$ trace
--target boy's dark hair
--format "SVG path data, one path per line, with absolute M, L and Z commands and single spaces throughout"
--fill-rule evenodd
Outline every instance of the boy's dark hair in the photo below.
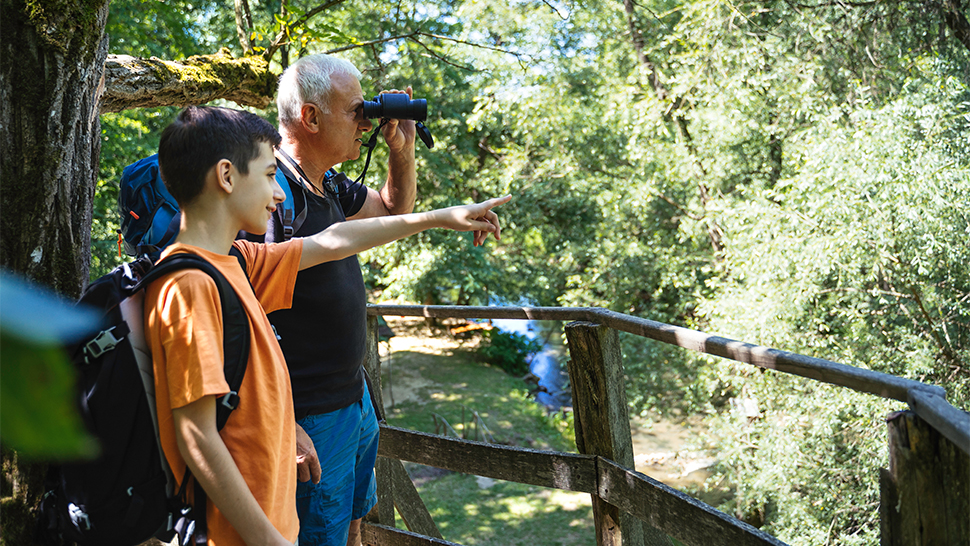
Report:
M 243 174 L 248 174 L 248 164 L 259 155 L 259 143 L 266 142 L 278 147 L 282 139 L 275 128 L 265 120 L 251 113 L 227 108 L 190 106 L 182 110 L 174 121 L 162 132 L 158 156 L 160 173 L 169 191 L 182 208 L 191 203 L 202 191 L 207 173 L 219 160 L 227 159 Z

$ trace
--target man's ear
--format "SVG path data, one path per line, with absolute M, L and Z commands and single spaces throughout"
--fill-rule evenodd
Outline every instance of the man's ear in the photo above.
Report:
M 234 186 L 234 181 L 233 176 L 235 171 L 231 162 L 227 159 L 220 159 L 214 167 L 216 186 L 220 189 L 228 194 L 231 194 Z
M 321 119 L 321 111 L 315 104 L 309 103 L 304 103 L 301 107 L 300 113 L 301 115 L 301 123 L 304 129 L 305 130 L 311 133 L 316 133 L 320 131 Z

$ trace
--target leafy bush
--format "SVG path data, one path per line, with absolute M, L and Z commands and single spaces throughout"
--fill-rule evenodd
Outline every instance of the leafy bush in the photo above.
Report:
M 497 329 L 484 331 L 482 343 L 478 351 L 481 358 L 485 361 L 503 370 L 512 375 L 518 376 L 525 375 L 529 370 L 529 363 L 530 357 L 541 349 L 541 344 L 537 341 L 519 333 L 502 331 Z
M 970 377 L 964 364 L 970 359 L 969 250 L 965 240 L 970 230 L 970 165 L 966 162 L 967 118 L 941 114 L 948 111 L 966 111 L 966 87 L 956 86 L 948 95 L 938 87 L 911 82 L 908 95 L 879 108 L 858 108 L 848 118 L 841 112 L 790 138 L 788 151 L 793 174 L 760 193 L 754 192 L 720 216 L 725 230 L 724 270 L 732 272 L 718 279 L 716 294 L 698 304 L 698 314 L 708 322 L 707 331 L 940 385 L 946 388 L 949 402 L 960 408 L 970 407 Z M 759 407 L 759 416 L 751 417 L 713 408 L 712 428 L 721 449 L 719 476 L 739 485 L 734 499 L 723 509 L 743 517 L 760 516 L 764 530 L 792 544 L 872 544 L 878 542 L 878 469 L 887 466 L 885 414 L 906 404 L 734 364 L 712 363 L 710 371 L 699 374 L 703 381 L 727 385 L 729 394 Z

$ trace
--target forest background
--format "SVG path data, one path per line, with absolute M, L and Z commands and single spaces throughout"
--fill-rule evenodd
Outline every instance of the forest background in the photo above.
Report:
M 362 255 L 366 279 L 385 296 L 430 304 L 519 303 L 599 307 L 941 385 L 954 406 L 970 410 L 970 26 L 961 0 L 889 1 L 511 1 L 439 0 L 298 2 L 112 1 L 107 13 L 109 53 L 179 60 L 229 47 L 234 57 L 263 56 L 274 74 L 303 54 L 331 51 L 362 68 L 364 96 L 411 84 L 415 97 L 427 98 L 435 149 L 418 148 L 418 207 L 421 211 L 511 192 L 516 198 L 503 209 L 503 239 L 481 250 L 458 234 L 432 231 Z M 874 544 L 878 542 L 878 468 L 887 466 L 885 416 L 899 405 L 834 387 L 696 355 L 631 336 L 622 338 L 631 411 L 703 416 L 720 445 L 719 475 L 737 486 L 736 495 L 723 508 L 791 544 Z M 90 277 L 95 278 L 117 264 L 118 182 L 124 166 L 155 151 L 160 130 L 174 117 L 177 107 L 131 109 L 101 115 L 100 167 L 92 203 Z M 379 145 L 366 182 L 383 181 L 384 151 Z M 252 110 L 275 121 L 275 106 Z M 353 176 L 363 167 L 360 161 L 342 165 Z M 3 265 L 16 260 L 8 248 Z

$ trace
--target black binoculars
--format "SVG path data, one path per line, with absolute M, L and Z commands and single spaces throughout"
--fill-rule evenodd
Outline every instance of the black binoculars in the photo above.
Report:
M 363 101 L 363 117 L 370 119 L 377 118 L 407 120 L 424 121 L 427 117 L 427 101 L 423 99 L 411 99 L 407 94 L 395 93 L 386 93 L 374 97 L 374 101 Z
M 433 147 L 434 143 L 430 131 L 421 122 L 427 119 L 427 101 L 423 99 L 410 99 L 407 94 L 399 93 L 386 93 L 375 96 L 373 101 L 363 101 L 363 117 L 369 119 L 377 118 L 386 119 L 411 120 L 416 121 L 415 127 L 417 136 L 422 140 L 429 149 Z

